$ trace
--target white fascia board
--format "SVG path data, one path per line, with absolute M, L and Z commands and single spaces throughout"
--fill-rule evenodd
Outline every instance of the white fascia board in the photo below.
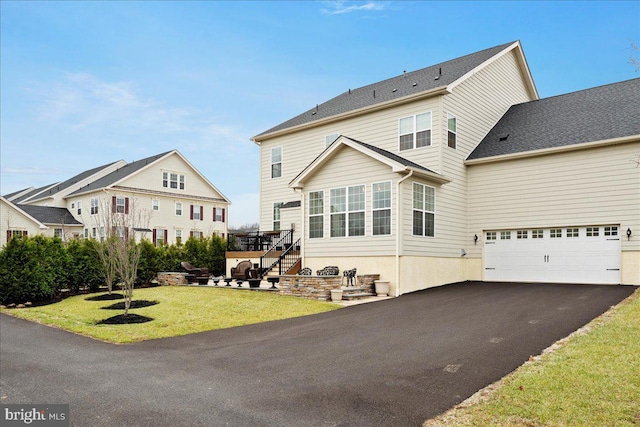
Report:
M 249 139 L 259 146 L 264 141 L 276 137 L 330 123 L 350 118 L 364 114 L 388 108 L 393 106 L 410 102 L 438 95 L 446 94 L 450 92 L 446 86 L 442 86 L 436 88 L 381 103 L 360 108 L 336 115 L 306 123 L 302 124 L 263 135 L 255 136 Z
M 601 147 L 640 141 L 640 134 L 629 136 L 609 139 L 605 140 L 555 147 L 502 155 L 481 158 L 477 159 L 465 160 L 464 165 L 473 165 L 489 163 L 548 155 L 560 153 L 569 152 Z
M 435 182 L 442 184 L 450 182 L 449 179 L 439 174 L 425 170 L 405 165 L 368 148 L 344 136 L 340 136 L 336 141 L 311 163 L 295 178 L 290 182 L 289 187 L 295 189 L 300 189 L 304 188 L 304 182 L 319 168 L 328 161 L 343 146 L 347 146 L 390 167 L 393 172 L 401 174 L 405 174 L 411 171 L 416 175 Z

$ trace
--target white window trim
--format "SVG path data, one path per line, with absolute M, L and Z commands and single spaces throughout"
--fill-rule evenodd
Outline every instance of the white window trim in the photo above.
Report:
M 186 175 L 175 171 L 167 170 L 162 170 L 162 187 L 173 190 L 179 190 L 184 191 L 186 188 Z M 172 174 L 176 176 L 176 186 L 175 188 L 171 186 L 172 182 L 173 182 L 172 178 Z
M 445 128 L 447 132 L 446 137 L 446 146 L 449 148 L 456 150 L 458 149 L 458 132 L 457 127 L 458 129 L 457 115 L 454 114 L 450 112 L 447 112 L 447 117 L 446 115 L 447 121 L 446 119 L 447 123 Z M 453 147 L 449 146 L 449 141 L 448 143 L 449 137 L 448 138 L 449 132 L 452 132 L 455 136 L 455 146 Z M 455 131 L 451 131 L 449 130 L 449 126 L 448 124 L 450 119 L 453 119 L 451 118 L 455 119 L 455 125 L 456 129 Z
M 280 208 L 285 204 L 281 202 L 277 202 L 272 204 L 272 225 L 273 231 L 275 231 L 282 230 L 281 217 L 282 214 Z M 277 211 L 279 216 L 276 220 L 276 207 L 278 207 Z M 278 222 L 278 226 L 276 229 L 275 223 Z
M 432 146 L 433 126 L 433 115 L 432 111 L 425 111 L 417 114 L 401 117 L 398 120 L 398 151 L 407 151 L 431 147 Z M 400 139 L 402 135 L 407 135 L 409 133 L 401 134 L 400 125 L 401 120 L 412 118 L 412 144 L 411 148 L 402 149 Z M 429 145 L 417 147 L 417 136 L 418 132 L 425 131 L 427 130 L 431 131 L 430 140 Z M 426 129 L 418 130 L 417 127 L 417 117 L 424 114 L 429 114 L 429 125 Z
M 359 237 L 363 237 L 367 236 L 366 229 L 367 229 L 366 212 L 367 204 L 366 197 L 367 189 L 365 184 L 356 184 L 352 185 L 329 188 L 329 201 L 328 205 L 329 213 L 329 238 L 335 239 Z M 353 187 L 364 187 L 363 193 L 365 198 L 364 203 L 364 210 L 349 211 L 349 188 Z M 363 211 L 365 220 L 364 229 L 364 234 L 353 236 L 349 234 L 349 216 L 353 213 L 359 213 Z M 331 212 L 331 190 L 346 189 L 345 198 L 345 211 L 337 212 Z M 345 236 L 331 236 L 331 216 L 334 214 L 341 214 L 345 214 Z
M 411 222 L 412 236 L 415 237 L 432 238 L 430 239 L 436 238 L 437 234 L 437 227 L 436 229 L 437 221 L 437 216 L 436 212 L 437 204 L 437 195 L 436 188 L 432 186 L 418 182 L 413 181 L 411 187 Z M 413 206 L 413 184 L 416 184 L 433 189 L 434 199 L 434 211 L 429 211 L 425 209 L 415 209 Z M 419 235 L 413 234 L 413 210 L 418 210 L 423 213 L 432 213 L 434 218 L 434 229 L 433 236 L 429 236 L 424 234 L 424 222 L 423 225 L 423 234 Z M 425 202 L 425 207 L 426 209 L 426 200 L 422 200 Z
M 391 180 L 387 180 L 385 181 L 373 182 L 371 185 L 371 235 L 374 237 L 387 237 L 393 235 L 393 185 Z M 379 208 L 374 208 L 374 185 L 379 184 L 384 184 L 389 182 L 389 189 L 390 193 L 389 202 L 389 207 Z M 389 220 L 389 234 L 375 234 L 374 229 L 373 212 L 378 211 L 382 211 L 385 210 L 389 210 L 390 215 Z
M 283 174 L 283 162 L 284 158 L 282 145 L 278 147 L 275 147 L 271 148 L 270 153 L 270 167 L 269 171 L 270 177 L 271 179 L 275 179 L 282 178 Z M 275 177 L 273 175 L 273 166 L 276 164 L 280 164 L 280 175 Z M 278 162 L 274 162 L 273 159 L 273 154 L 274 150 L 278 150 L 279 148 L 280 152 L 280 161 Z
M 325 190 L 315 190 L 313 191 L 309 191 L 307 198 L 308 202 L 307 206 L 308 218 L 308 239 L 325 239 L 325 208 L 326 204 L 325 197 Z M 311 214 L 311 208 L 310 204 L 311 200 L 310 193 L 320 193 L 322 202 L 322 214 Z M 310 227 L 312 217 L 322 217 L 321 225 L 322 223 L 322 236 L 318 237 L 311 237 L 310 233 L 311 231 L 311 225 Z
M 182 217 L 184 214 L 184 204 L 181 202 L 177 202 L 177 200 L 174 204 L 174 215 L 180 217 Z M 179 214 L 177 213 L 178 209 L 177 205 L 180 204 L 180 212 Z

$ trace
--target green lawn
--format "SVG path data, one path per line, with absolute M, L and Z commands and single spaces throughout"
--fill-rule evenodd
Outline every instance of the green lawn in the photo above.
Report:
M 155 319 L 146 323 L 122 325 L 97 325 L 99 321 L 123 313 L 123 310 L 106 310 L 102 308 L 123 300 L 107 301 L 89 301 L 88 298 L 103 294 L 94 294 L 74 296 L 53 304 L 23 309 L 2 310 L 4 312 L 22 318 L 61 328 L 98 339 L 116 343 L 127 343 L 174 336 L 301 316 L 333 310 L 341 307 L 335 304 L 262 292 L 257 292 L 228 289 L 189 287 L 154 287 L 134 290 L 133 300 L 158 301 L 156 305 L 141 308 L 131 309 L 130 312 Z
M 556 426 L 640 426 L 640 289 L 623 303 L 594 321 L 583 331 L 576 333 L 555 350 L 535 358 L 501 381 L 487 399 L 475 404 L 463 405 L 434 420 L 427 421 L 424 426 L 519 426 L 523 427 Z

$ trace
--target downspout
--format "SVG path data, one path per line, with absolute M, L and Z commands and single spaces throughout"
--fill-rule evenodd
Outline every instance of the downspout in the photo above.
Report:
M 402 213 L 402 203 L 401 190 L 400 192 L 401 185 L 404 181 L 412 176 L 414 171 L 410 170 L 408 175 L 404 177 L 397 182 L 397 189 L 396 193 L 397 203 L 396 234 L 396 249 L 395 253 L 396 271 L 396 276 L 395 297 L 398 297 L 400 294 L 400 246 L 401 242 L 400 239 L 401 235 Z
M 300 221 L 301 227 L 301 233 L 300 242 L 301 240 L 300 255 L 302 265 L 304 265 L 305 251 L 305 238 L 306 234 L 305 229 L 305 199 L 303 190 L 300 188 L 294 188 L 294 191 L 300 191 L 301 201 L 301 223 Z

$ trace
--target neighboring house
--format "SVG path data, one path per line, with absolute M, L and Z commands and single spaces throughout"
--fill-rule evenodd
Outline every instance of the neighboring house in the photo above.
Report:
M 261 230 L 293 229 L 294 239 L 299 239 L 301 264 L 314 270 L 335 264 L 343 270 L 358 267 L 358 273 L 380 273 L 381 279 L 390 281 L 395 295 L 452 282 L 471 280 L 533 281 L 591 283 L 624 283 L 640 285 L 640 135 L 639 79 L 543 100 L 539 100 L 520 42 L 512 42 L 356 89 L 350 90 L 252 138 L 260 147 Z
M 0 246 L 2 246 L 13 237 L 31 236 L 40 234 L 51 237 L 56 236 L 62 238 L 69 233 L 80 235 L 83 225 L 71 215 L 67 209 L 61 208 L 42 206 L 16 205 L 5 198 L 0 196 L 0 220 L 2 233 L 0 237 Z
M 200 237 L 216 235 L 226 238 L 228 231 L 228 208 L 230 201 L 176 150 L 173 150 L 130 163 L 120 161 L 86 171 L 66 181 L 37 189 L 30 188 L 6 196 L 3 205 L 11 206 L 11 212 L 14 217 L 19 217 L 16 209 L 42 223 L 24 224 L 25 219 L 13 226 L 2 217 L 2 229 L 23 230 L 29 235 L 48 228 L 63 229 L 61 237 L 65 239 L 73 237 L 104 238 L 110 227 L 115 227 L 114 218 L 140 214 L 144 217 L 140 222 L 130 224 L 136 227 L 136 238 L 146 237 L 157 245 L 186 241 L 191 236 Z M 54 208 L 62 219 L 65 212 L 77 223 L 53 223 L 48 221 L 54 219 Z M 46 222 L 42 215 L 45 208 L 48 212 Z

